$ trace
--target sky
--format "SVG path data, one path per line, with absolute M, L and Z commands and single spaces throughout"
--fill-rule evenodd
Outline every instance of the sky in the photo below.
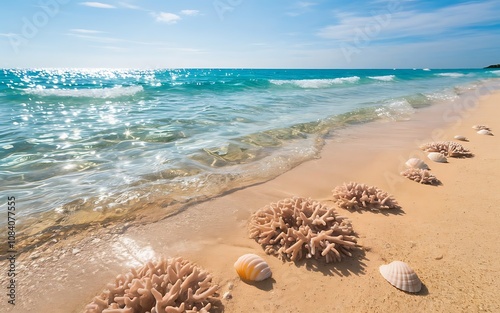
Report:
M 2 1 L 0 13 L 0 68 L 62 67 L 67 68 L 274 68 L 475 68 L 500 63 L 500 0 L 459 1 L 411 0 L 309 0 L 305 1 L 283 0 L 106 0 L 89 1 L 68 0 L 25 0 L 21 1 Z

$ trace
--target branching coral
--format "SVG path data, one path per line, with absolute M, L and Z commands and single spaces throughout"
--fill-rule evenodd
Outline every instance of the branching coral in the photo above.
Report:
M 440 184 L 440 181 L 432 174 L 428 170 L 415 168 L 410 168 L 403 171 L 400 173 L 401 175 L 419 183 L 423 184 L 438 185 Z
M 423 151 L 432 152 L 439 152 L 445 156 L 452 157 L 471 157 L 474 155 L 470 151 L 458 143 L 450 141 L 443 141 L 439 142 L 432 142 L 420 145 L 420 147 Z
M 327 207 L 316 201 L 300 197 L 294 197 L 281 200 L 276 203 L 272 203 L 260 209 L 251 216 L 249 227 L 250 237 L 254 239 L 264 247 L 266 253 L 276 255 L 280 258 L 296 261 L 306 258 L 313 258 L 317 259 L 325 257 L 326 263 L 339 261 L 346 256 L 352 256 L 351 251 L 357 247 L 350 221 L 338 215 L 334 209 Z
M 381 190 L 376 187 L 358 183 L 350 182 L 340 186 L 335 187 L 333 191 L 333 199 L 339 207 L 350 210 L 370 210 L 393 209 L 399 209 L 400 207 L 394 198 L 386 192 Z
M 108 284 L 107 289 L 99 296 L 95 297 L 93 302 L 86 307 L 86 313 L 142 313 L 149 312 L 153 313 L 196 312 L 208 312 L 212 305 L 209 300 L 217 291 L 218 286 L 212 284 L 210 275 L 189 262 L 180 258 L 167 260 L 163 259 L 156 263 L 150 262 L 137 270 L 133 269 L 124 275 L 118 275 L 114 284 Z

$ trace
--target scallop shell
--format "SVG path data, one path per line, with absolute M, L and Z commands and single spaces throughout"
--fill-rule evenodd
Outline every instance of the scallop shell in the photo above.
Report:
M 484 129 L 482 129 L 476 132 L 481 135 L 493 135 L 492 132 L 488 131 L 490 130 Z
M 433 161 L 436 162 L 442 163 L 446 163 L 447 162 L 447 158 L 442 154 L 438 152 L 432 152 L 428 154 L 428 158 Z
M 454 139 L 462 141 L 468 141 L 468 139 L 464 136 L 460 135 L 456 135 L 455 137 L 454 135 Z
M 399 289 L 408 292 L 412 293 L 416 293 L 420 291 L 422 286 L 422 282 L 417 275 L 409 265 L 401 261 L 394 261 L 389 264 L 380 266 L 379 270 L 381 274 L 390 284 Z
M 404 164 L 408 167 L 411 168 L 426 169 L 428 170 L 429 168 L 427 164 L 422 160 L 417 158 L 411 158 Z
M 260 256 L 253 254 L 245 254 L 238 258 L 234 265 L 235 268 L 238 274 L 242 279 L 250 281 L 261 281 L 270 277 L 271 277 L 272 273 L 270 268 L 268 264 Z

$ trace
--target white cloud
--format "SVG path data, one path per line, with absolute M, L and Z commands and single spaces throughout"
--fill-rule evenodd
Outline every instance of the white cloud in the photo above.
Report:
M 161 12 L 157 13 L 152 13 L 152 14 L 155 18 L 157 22 L 161 22 L 169 24 L 174 24 L 181 20 L 181 17 L 175 14 L 166 12 Z
M 81 34 L 97 34 L 102 33 L 104 32 L 96 30 L 82 29 L 70 29 L 71 32 Z
M 297 4 L 298 7 L 303 8 L 311 7 L 312 6 L 317 5 L 317 3 L 309 2 L 301 1 L 300 0 Z
M 118 2 L 118 4 L 122 7 L 128 9 L 137 10 L 148 11 L 143 8 L 139 6 L 130 3 L 124 2 Z
M 109 9 L 113 9 L 116 8 L 116 7 L 112 5 L 99 2 L 80 2 L 80 4 L 85 6 L 97 8 Z
M 185 9 L 187 10 L 183 10 L 180 12 L 182 15 L 193 16 L 199 15 L 199 10 L 195 10 Z
M 17 36 L 17 34 L 11 33 L 0 33 L 0 37 L 12 37 Z
M 346 41 L 355 40 L 361 36 L 372 37 L 368 39 L 394 39 L 415 36 L 426 36 L 442 34 L 465 27 L 485 24 L 497 21 L 500 14 L 500 5 L 494 1 L 487 1 L 485 2 L 476 2 L 464 3 L 441 8 L 434 11 L 424 12 L 413 10 L 402 11 L 392 10 L 388 6 L 384 11 L 378 12 L 369 16 L 347 12 L 340 12 L 336 14 L 338 20 L 338 24 L 326 26 L 318 31 L 317 35 L 324 38 Z

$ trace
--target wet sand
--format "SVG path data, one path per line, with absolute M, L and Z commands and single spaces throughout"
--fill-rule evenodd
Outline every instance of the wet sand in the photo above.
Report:
M 236 191 L 192 206 L 174 216 L 149 225 L 103 229 L 77 237 L 50 243 L 18 258 L 18 283 L 16 306 L 6 305 L 7 299 L 3 295 L 1 308 L 7 307 L 7 312 L 79 312 L 117 275 L 152 258 L 183 256 L 212 273 L 222 295 L 233 284 L 231 300 L 221 300 L 226 312 L 500 312 L 500 300 L 497 296 L 500 285 L 500 265 L 497 261 L 500 256 L 500 215 L 498 211 L 500 183 L 500 92 L 482 97 L 478 104 L 472 105 L 477 95 L 471 95 L 453 106 L 436 106 L 421 110 L 408 121 L 371 123 L 347 128 L 329 137 L 319 159 L 307 162 L 268 182 Z M 266 255 L 260 245 L 248 238 L 247 222 L 253 212 L 271 202 L 296 195 L 315 199 L 332 206 L 331 189 L 349 180 L 374 185 L 392 194 L 402 207 L 400 211 L 386 213 L 337 211 L 350 218 L 362 249 L 340 263 L 326 264 L 322 261 L 284 262 L 273 256 Z M 449 158 L 449 163 L 441 164 L 426 160 L 432 172 L 444 184 L 440 186 L 421 185 L 398 175 L 409 157 L 425 158 L 425 153 L 418 149 L 418 144 L 438 140 L 450 140 L 457 134 L 465 135 L 471 140 L 462 144 L 474 153 L 475 157 L 462 159 Z M 395 289 L 381 277 L 378 271 L 379 266 L 398 259 L 409 263 L 423 281 L 424 287 L 419 294 L 408 294 Z M 273 272 L 272 278 L 256 284 L 243 283 L 237 276 L 232 264 L 244 253 L 257 253 L 268 262 Z M 479 136 L 471 126 L 477 124 L 489 125 L 496 136 Z M 4 274 L 1 278 L 2 286 L 6 284 Z

